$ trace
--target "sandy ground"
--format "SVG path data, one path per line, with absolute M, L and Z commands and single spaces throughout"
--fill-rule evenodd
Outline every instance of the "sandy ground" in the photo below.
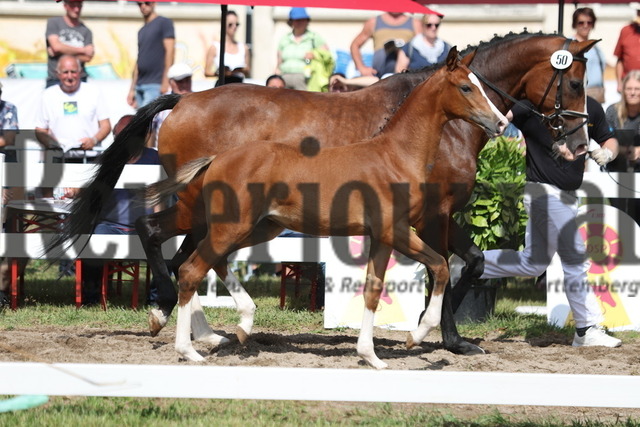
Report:
M 481 371 L 579 374 L 640 375 L 640 341 L 626 342 L 618 349 L 590 348 L 573 348 L 565 336 L 550 334 L 543 338 L 527 342 L 524 338 L 503 339 L 498 335 L 472 341 L 487 351 L 485 355 L 467 356 L 455 355 L 441 348 L 439 332 L 433 332 L 420 347 L 407 351 L 404 347 L 406 332 L 389 331 L 376 329 L 375 345 L 378 356 L 389 364 L 390 369 L 406 370 Z M 174 328 L 167 328 L 156 337 L 150 337 L 146 330 L 63 329 L 51 327 L 19 328 L 3 332 L 0 361 L 37 361 L 74 363 L 191 364 L 180 360 L 173 349 Z M 256 328 L 252 339 L 245 345 L 240 345 L 234 336 L 234 327 L 217 331 L 232 338 L 231 344 L 212 352 L 206 346 L 196 344 L 196 349 L 206 356 L 205 364 L 227 366 L 264 366 L 367 369 L 355 353 L 357 331 L 326 331 L 322 334 L 309 332 L 289 334 Z M 613 422 L 631 418 L 640 422 L 640 409 L 539 407 L 529 406 L 429 405 L 439 411 L 465 417 L 474 417 L 499 411 L 512 419 L 534 419 L 552 416 L 567 422 L 586 419 Z

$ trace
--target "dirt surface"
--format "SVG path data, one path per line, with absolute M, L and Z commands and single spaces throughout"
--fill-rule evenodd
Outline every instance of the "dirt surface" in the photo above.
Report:
M 376 353 L 395 370 L 480 371 L 577 374 L 640 375 L 640 344 L 637 339 L 616 349 L 592 348 L 572 348 L 568 337 L 553 334 L 528 342 L 521 338 L 500 339 L 499 335 L 471 341 L 487 350 L 487 354 L 472 356 L 455 355 L 441 348 L 439 332 L 433 332 L 420 347 L 407 351 L 404 347 L 406 332 L 375 330 Z M 190 364 L 179 360 L 173 349 L 174 328 L 166 328 L 156 337 L 150 337 L 146 330 L 117 330 L 41 327 L 24 329 L 18 328 L 3 332 L 0 350 L 0 361 L 42 361 L 57 363 Z M 357 331 L 326 331 L 322 334 L 309 332 L 289 334 L 257 328 L 247 345 L 240 345 L 234 336 L 234 327 L 218 331 L 233 339 L 231 343 L 212 352 L 205 346 L 196 344 L 196 349 L 206 356 L 205 364 L 220 366 L 263 366 L 367 369 L 355 353 Z M 553 417 L 566 422 L 589 419 L 610 422 L 623 421 L 630 417 L 640 423 L 640 409 L 565 408 L 559 407 L 548 408 L 529 406 L 428 405 L 443 413 L 451 413 L 461 417 L 472 417 L 499 412 L 513 420 L 521 420 Z

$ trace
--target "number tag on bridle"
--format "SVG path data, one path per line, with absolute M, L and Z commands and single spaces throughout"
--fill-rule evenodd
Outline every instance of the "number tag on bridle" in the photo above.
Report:
M 562 70 L 566 69 L 571 66 L 573 61 L 573 57 L 572 53 L 567 50 L 558 50 L 551 55 L 550 61 L 553 67 L 558 70 Z

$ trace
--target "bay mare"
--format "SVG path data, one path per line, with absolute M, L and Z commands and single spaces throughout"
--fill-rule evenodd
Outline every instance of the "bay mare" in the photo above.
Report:
M 373 340 L 373 324 L 384 282 L 385 271 L 392 248 L 426 266 L 434 280 L 428 308 L 417 329 L 409 335 L 407 342 L 409 348 L 422 342 L 430 330 L 439 325 L 444 291 L 449 279 L 447 260 L 423 242 L 410 228 L 422 217 L 424 206 L 429 203 L 421 189 L 432 170 L 444 124 L 451 119 L 463 119 L 475 125 L 491 137 L 501 135 L 509 122 L 488 99 L 479 81 L 466 66 L 473 61 L 474 52 L 459 60 L 455 46 L 448 54 L 445 65 L 414 89 L 382 132 L 373 138 L 337 147 L 322 148 L 308 140 L 297 148 L 294 141 L 239 146 L 216 155 L 191 162 L 178 171 L 178 179 L 171 178 L 156 185 L 160 198 L 174 193 L 180 184 L 187 184 L 200 171 L 206 169 L 203 179 L 203 197 L 207 211 L 208 233 L 179 269 L 179 305 L 175 348 L 180 355 L 191 361 L 204 360 L 191 344 L 193 296 L 209 270 L 214 269 L 233 297 L 241 318 L 236 332 L 241 343 L 251 334 L 255 305 L 228 266 L 227 257 L 248 241 L 259 243 L 273 239 L 286 228 L 323 236 L 368 235 L 371 239 L 367 279 L 364 290 L 365 310 L 357 346 L 358 354 L 371 366 L 380 369 L 388 366 L 375 355 Z M 209 330 L 201 340 L 218 345 L 226 339 Z M 308 193 L 298 190 L 304 186 L 316 188 L 313 207 L 309 207 Z
M 132 122 L 103 154 L 100 167 L 93 181 L 73 203 L 70 220 L 64 223 L 51 247 L 65 244 L 65 240 L 91 231 L 125 164 L 144 144 L 145 136 L 156 113 L 165 109 L 173 109 L 163 124 L 159 136 L 159 149 L 163 164 L 169 176 L 173 176 L 178 168 L 193 159 L 218 153 L 239 145 L 271 140 L 301 141 L 310 134 L 324 147 L 370 137 L 380 131 L 412 90 L 434 72 L 434 67 L 414 72 L 397 74 L 359 91 L 336 94 L 323 94 L 266 88 L 252 85 L 230 85 L 184 96 L 166 95 L 138 111 Z M 482 272 L 482 253 L 452 219 L 452 213 L 466 205 L 474 184 L 477 156 L 488 140 L 484 133 L 463 121 L 453 121 L 445 126 L 437 162 L 429 180 L 432 185 L 434 201 L 426 206 L 425 217 L 431 225 L 417 224 L 418 234 L 441 254 L 446 255 L 448 249 L 462 257 L 469 265 L 461 281 Z M 473 67 L 499 88 L 517 99 L 530 99 L 545 114 L 553 113 L 556 93 L 556 72 L 549 64 L 552 53 L 562 48 L 567 40 L 562 36 L 522 33 L 499 37 L 478 46 Z M 179 265 L 205 233 L 204 204 L 201 198 L 202 178 L 192 181 L 178 196 L 180 201 L 172 208 L 139 219 L 137 228 L 158 286 L 159 310 L 152 310 L 149 315 L 150 329 L 153 336 L 161 330 L 177 301 L 177 295 L 161 252 L 161 243 L 176 235 L 188 234 L 173 264 Z M 565 73 L 562 86 L 562 107 L 584 112 L 584 63 L 575 61 Z M 471 354 L 482 352 L 480 348 L 463 340 L 456 330 L 450 301 L 451 293 L 446 291 L 441 324 L 445 348 L 457 353 Z M 565 142 L 569 152 L 574 154 L 586 141 L 586 132 L 578 131 Z M 581 57 L 595 42 L 570 41 L 566 48 L 576 57 Z M 512 102 L 490 90 L 486 93 L 504 114 L 510 109 Z M 455 291 L 466 288 L 462 281 Z

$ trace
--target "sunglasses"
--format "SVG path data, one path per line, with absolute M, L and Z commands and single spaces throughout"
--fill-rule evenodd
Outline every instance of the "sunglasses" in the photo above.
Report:
M 138 2 L 137 4 L 139 7 L 144 5 L 149 6 L 154 2 L 145 1 L 147 2 Z
M 240 25 L 240 23 L 228 23 L 227 26 L 228 28 L 239 27 Z
M 435 23 L 426 23 L 423 25 L 427 27 L 428 28 L 429 28 L 433 27 L 437 29 L 440 25 L 439 23 L 433 24 Z
M 584 25 L 592 26 L 593 25 L 593 21 L 578 21 L 577 24 L 581 26 Z

